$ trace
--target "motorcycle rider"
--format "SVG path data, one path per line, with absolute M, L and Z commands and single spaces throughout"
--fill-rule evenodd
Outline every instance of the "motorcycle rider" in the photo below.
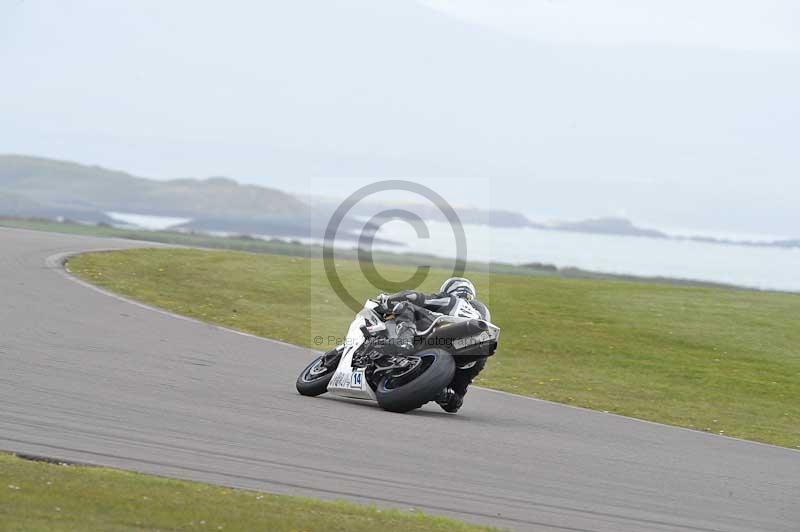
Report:
M 390 310 L 389 319 L 394 319 L 397 330 L 397 341 L 401 350 L 414 350 L 413 341 L 419 328 L 426 329 L 438 315 L 448 315 L 490 321 L 490 314 L 486 305 L 476 299 L 476 290 L 472 282 L 463 277 L 452 277 L 443 283 L 438 294 L 426 294 L 409 290 L 393 294 L 380 294 L 379 299 L 384 307 Z M 436 398 L 436 402 L 447 412 L 454 413 L 461 407 L 468 387 L 485 366 L 486 357 L 456 368 L 454 376 L 449 386 Z

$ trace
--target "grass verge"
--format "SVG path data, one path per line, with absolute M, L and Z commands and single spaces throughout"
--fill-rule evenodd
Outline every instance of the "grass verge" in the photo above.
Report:
M 361 531 L 388 530 L 429 531 L 467 531 L 490 530 L 415 512 L 384 510 L 342 502 L 327 502 L 218 487 L 199 483 L 166 479 L 110 469 L 67 466 L 24 460 L 11 455 L 0 454 L 0 529 L 9 532 L 57 531 L 108 532 L 166 530 L 250 531 L 257 530 L 284 531 Z
M 502 332 L 499 351 L 476 382 L 481 386 L 686 427 L 800 449 L 800 296 L 714 288 L 689 287 L 602 280 L 585 280 L 479 273 L 472 275 Z M 327 335 L 343 335 L 353 315 L 330 290 L 319 259 L 182 249 L 136 250 L 81 255 L 69 261 L 71 271 L 86 280 L 129 297 L 185 315 L 294 344 L 324 349 L 337 342 Z M 343 282 L 360 301 L 374 294 L 355 261 L 336 261 Z M 389 279 L 409 278 L 410 268 L 385 265 L 380 272 Z M 435 291 L 446 272 L 433 270 L 422 290 Z

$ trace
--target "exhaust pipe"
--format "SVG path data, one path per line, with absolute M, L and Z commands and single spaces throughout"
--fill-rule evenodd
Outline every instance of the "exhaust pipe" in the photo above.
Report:
M 456 323 L 443 326 L 439 328 L 425 338 L 422 342 L 429 345 L 446 345 L 451 343 L 456 340 L 477 335 L 489 328 L 487 322 L 480 320 L 472 319 Z

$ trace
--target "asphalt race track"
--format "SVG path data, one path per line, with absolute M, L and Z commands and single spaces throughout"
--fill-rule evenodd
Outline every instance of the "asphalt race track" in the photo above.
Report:
M 248 336 L 163 313 L 104 294 L 70 278 L 59 266 L 59 253 L 150 245 L 128 241 L 81 237 L 0 228 L 0 449 L 278 493 L 354 501 L 423 511 L 512 529 L 590 531 L 800 531 L 800 452 L 680 429 L 473 388 L 462 412 L 453 417 L 432 404 L 411 415 L 390 414 L 368 404 L 327 397 L 305 398 L 295 393 L 295 377 L 312 356 L 309 350 Z

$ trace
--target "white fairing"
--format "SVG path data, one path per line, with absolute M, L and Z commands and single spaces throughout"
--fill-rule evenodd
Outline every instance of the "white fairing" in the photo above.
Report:
M 361 330 L 362 326 L 369 325 L 366 318 L 376 305 L 373 301 L 368 301 L 363 310 L 359 313 L 351 324 L 346 338 L 344 351 L 336 370 L 328 385 L 328 391 L 333 394 L 346 397 L 376 401 L 375 394 L 366 381 L 363 368 L 353 369 L 352 364 L 353 353 L 364 343 L 365 338 Z

